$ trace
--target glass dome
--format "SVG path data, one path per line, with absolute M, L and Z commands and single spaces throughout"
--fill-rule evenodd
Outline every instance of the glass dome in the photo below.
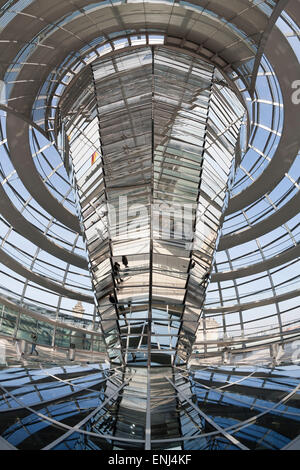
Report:
M 217 376 L 219 366 L 263 367 L 283 357 L 286 364 L 298 362 L 300 249 L 299 244 L 300 165 L 298 112 L 300 100 L 299 61 L 299 3 L 281 0 L 191 1 L 78 2 L 35 0 L 1 1 L 0 20 L 1 75 L 0 80 L 0 304 L 0 337 L 10 348 L 13 341 L 25 348 L 35 334 L 38 346 L 51 353 L 58 368 L 63 364 L 61 355 L 74 349 L 84 361 L 110 362 L 110 373 L 101 371 L 102 380 L 120 366 L 125 370 L 120 383 L 134 374 L 128 393 L 148 394 L 139 385 L 144 381 L 154 384 L 165 378 L 164 394 L 179 393 L 184 380 L 162 372 L 163 367 L 182 367 L 189 376 L 186 409 L 193 403 L 191 396 L 198 393 L 198 374 L 206 383 L 206 366 Z M 150 444 L 145 434 L 150 404 L 146 401 L 140 408 L 146 424 L 132 431 L 141 446 L 158 448 L 163 437 L 154 425 Z M 213 445 L 238 447 L 246 438 L 237 432 L 239 444 L 222 431 Z M 195 448 L 212 444 L 195 436 Z M 175 430 L 169 440 L 183 446 Z M 122 445 L 121 418 L 116 423 Z M 286 445 L 278 437 L 277 449 Z M 233 424 L 224 418 L 224 429 Z M 131 426 L 126 410 L 124 422 Z

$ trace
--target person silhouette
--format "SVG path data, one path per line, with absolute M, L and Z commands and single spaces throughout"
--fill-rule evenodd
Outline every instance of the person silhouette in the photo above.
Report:
M 124 281 L 121 279 L 120 272 L 120 264 L 117 262 L 115 262 L 113 266 L 113 273 L 116 280 L 118 284 Z
M 36 347 L 37 335 L 33 333 L 32 335 L 31 333 L 32 342 L 32 346 L 30 354 L 31 356 L 35 351 L 36 355 L 39 355 L 38 350 L 37 352 Z

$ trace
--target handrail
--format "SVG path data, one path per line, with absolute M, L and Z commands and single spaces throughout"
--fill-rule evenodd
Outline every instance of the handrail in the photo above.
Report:
M 30 310 L 13 303 L 1 296 L 0 297 L 0 308 L 2 304 L 3 305 L 11 309 L 17 313 L 21 313 L 26 315 L 37 320 L 39 320 L 52 325 L 58 327 L 66 328 L 66 326 L 71 330 L 91 334 L 98 336 L 102 336 L 102 333 L 93 330 L 89 330 L 85 328 L 76 327 L 68 323 L 64 323 L 60 321 L 54 320 L 39 313 Z

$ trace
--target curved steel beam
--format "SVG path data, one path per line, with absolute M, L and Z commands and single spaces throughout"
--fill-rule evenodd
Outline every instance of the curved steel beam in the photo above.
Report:
M 34 128 L 39 132 L 47 139 L 49 138 L 49 137 L 46 131 L 38 125 L 27 116 L 24 115 L 10 106 L 6 105 L 0 104 L 0 110 L 2 110 L 8 114 L 9 113 L 10 113 L 18 117 L 29 124 L 30 126 Z
M 294 52 L 289 43 L 278 29 L 273 28 L 264 52 L 273 67 L 281 89 L 284 107 L 284 120 L 282 134 L 281 138 L 275 153 L 270 163 L 259 177 L 248 187 L 230 199 L 226 213 L 228 215 L 243 209 L 254 202 L 263 195 L 270 192 L 280 181 L 283 175 L 288 172 L 298 153 L 300 146 L 300 137 L 298 120 L 294 117 L 298 115 L 298 105 L 292 102 L 292 83 L 300 77 L 300 65 Z M 280 70 L 284 70 L 284 74 L 276 72 Z
M 250 94 L 253 96 L 255 89 L 257 75 L 266 44 L 268 40 L 272 30 L 275 25 L 277 20 L 289 2 L 289 0 L 279 0 L 276 5 L 273 11 L 267 26 L 264 31 L 259 45 L 258 51 L 256 55 L 252 75 L 250 90 Z
M 271 33 L 270 39 L 266 46 L 265 53 L 268 49 L 268 57 L 275 68 L 282 68 L 284 58 L 289 69 L 294 69 L 289 64 L 297 64 L 296 58 L 288 42 L 284 40 L 282 34 L 274 28 Z M 269 171 L 272 175 L 269 182 L 272 187 L 275 181 L 274 175 L 276 172 L 275 161 L 282 163 L 285 159 L 288 170 L 293 160 L 292 156 L 297 150 L 298 146 L 298 142 L 294 144 L 292 138 L 295 131 L 292 130 L 287 138 L 283 140 L 279 145 L 277 158 L 273 157 L 272 161 L 263 174 L 263 175 L 270 176 L 265 172 Z M 265 191 L 265 184 L 259 184 L 255 182 L 246 189 L 230 200 L 227 214 L 233 212 L 242 208 L 254 201 Z M 16 100 L 16 105 L 21 107 L 23 113 L 30 113 L 33 101 L 36 95 L 41 78 L 39 83 L 39 80 L 26 83 L 30 88 L 20 102 Z M 62 59 L 62 52 L 62 48 L 57 48 L 53 51 L 49 51 L 50 60 L 45 65 L 45 70 L 49 71 L 49 62 L 53 63 Z M 293 78 L 287 77 L 286 81 L 278 74 L 279 81 L 286 83 L 280 83 L 283 92 L 284 90 L 283 84 L 290 87 L 290 83 L 298 77 L 299 73 L 295 69 Z M 25 83 L 14 85 L 13 96 L 17 97 L 24 93 L 24 89 Z M 24 64 L 18 78 L 24 78 L 28 77 L 29 69 Z M 285 124 L 286 129 L 294 129 L 292 123 L 295 127 L 295 121 L 293 117 Z M 286 97 L 285 104 L 288 105 L 290 101 L 290 89 L 288 88 L 285 93 Z M 84 36 L 84 40 L 87 41 L 91 38 L 93 33 L 89 30 Z M 33 78 L 37 73 L 34 67 L 30 66 L 30 77 Z M 40 51 L 36 50 L 31 57 L 32 60 L 40 56 Z M 276 55 L 279 49 L 284 51 L 280 55 L 280 60 L 276 59 Z M 72 25 L 75 29 L 75 24 L 80 23 L 80 17 L 72 22 Z M 196 43 L 197 39 L 195 35 L 188 38 Z M 289 149 L 290 156 L 284 159 L 287 150 Z M 53 33 L 50 37 L 54 44 L 55 33 Z M 273 42 L 281 46 L 273 49 Z M 102 15 L 106 14 L 106 10 L 104 7 L 101 11 Z M 78 38 L 74 35 L 73 42 L 78 42 Z M 293 110 L 289 113 L 289 116 L 293 115 Z M 68 44 L 72 42 L 68 37 Z M 7 56 L 4 61 L 9 61 Z M 265 183 L 265 176 L 262 181 Z M 22 21 L 26 20 L 22 16 Z M 201 43 L 200 36 L 198 42 Z M 67 54 L 64 49 L 63 54 Z M 273 37 L 276 33 L 277 37 Z M 59 31 L 60 35 L 63 32 Z M 272 47 L 269 46 L 272 42 Z M 289 75 L 292 75 L 290 70 Z
M 258 263 L 235 270 L 219 272 L 212 275 L 211 282 L 220 282 L 248 276 L 262 272 L 273 268 L 293 260 L 300 256 L 300 243 L 295 246 L 291 248 L 284 251 L 277 255 Z
M 300 205 L 300 190 L 297 194 L 284 205 L 268 217 L 256 224 L 247 228 L 222 237 L 221 236 L 220 242 L 218 247 L 218 251 L 224 250 L 248 242 L 265 234 L 268 233 L 292 219 L 296 215 L 298 214 Z
M 0 262 L 2 263 L 10 269 L 29 280 L 40 285 L 53 292 L 75 300 L 79 300 L 85 302 L 94 304 L 93 297 L 79 293 L 63 287 L 59 284 L 51 280 L 41 276 L 28 269 L 22 265 L 0 248 Z
M 86 259 L 83 257 L 75 254 L 52 242 L 38 229 L 25 218 L 12 203 L 10 199 L 7 195 L 1 184 L 0 185 L 0 211 L 6 220 L 24 237 L 45 251 L 62 260 L 68 263 L 83 269 L 87 269 L 88 265 Z
M 15 115 L 9 113 L 6 121 L 7 141 L 10 152 L 10 159 L 20 178 L 26 189 L 32 196 L 47 212 L 64 225 L 77 233 L 81 233 L 81 230 L 78 217 L 65 208 L 51 193 L 47 188 L 42 179 L 35 165 L 33 160 L 29 142 L 29 124 Z
M 30 115 L 33 102 L 44 78 L 65 59 L 68 54 L 90 44 L 93 39 L 101 34 L 107 37 L 110 32 L 133 30 L 139 30 L 145 28 L 166 33 L 171 30 L 173 36 L 179 37 L 179 42 L 190 41 L 200 45 L 208 39 L 206 33 L 196 25 L 197 21 L 204 21 L 201 11 L 193 11 L 193 20 L 190 10 L 179 4 L 171 5 L 164 2 L 157 2 L 154 11 L 152 3 L 142 2 L 133 4 L 127 3 L 113 7 L 103 5 L 97 3 L 92 13 L 93 21 L 85 28 L 88 15 L 80 14 L 69 21 L 67 29 L 61 28 L 55 29 L 41 45 L 31 52 L 30 59 L 31 64 L 42 64 L 41 68 L 23 65 L 17 80 L 25 80 L 15 84 L 11 97 L 23 97 L 15 102 L 19 106 L 22 113 Z M 14 31 L 14 41 L 3 53 L 1 60 L 3 64 L 11 64 L 24 46 L 24 41 L 30 43 L 33 37 L 37 37 L 45 27 L 54 26 L 58 19 L 71 15 L 87 5 L 86 0 L 78 0 L 75 7 L 69 3 L 52 1 L 50 11 L 46 0 L 39 0 L 38 5 L 34 2 L 26 8 L 27 15 L 17 15 L 12 19 L 10 26 Z M 218 11 L 218 6 L 211 5 L 212 15 L 209 14 L 210 30 L 217 31 L 221 28 L 223 34 L 220 40 L 214 37 L 214 49 L 210 54 L 221 56 L 227 64 L 246 59 L 253 52 L 249 44 L 232 30 L 214 14 L 213 10 Z M 268 19 L 261 10 L 254 8 L 250 0 L 245 4 L 245 0 L 236 0 L 234 5 L 226 4 L 226 10 L 222 10 L 222 16 L 226 16 L 229 22 L 238 13 L 249 7 L 248 14 L 243 16 L 243 32 L 248 36 L 254 38 L 266 28 Z M 224 35 L 232 47 L 224 47 Z M 145 24 L 145 7 L 147 11 L 147 21 Z M 7 39 L 4 31 L 0 38 Z M 42 46 L 48 46 L 47 54 Z M 164 21 L 167 15 L 168 22 Z M 29 83 L 30 89 L 26 88 Z
M 300 289 L 296 289 L 298 290 L 291 291 L 284 294 L 279 295 L 275 297 L 268 298 L 257 301 L 252 301 L 252 302 L 236 304 L 224 307 L 225 306 L 219 306 L 211 308 L 206 308 L 203 310 L 205 314 L 211 314 L 222 313 L 237 312 L 241 310 L 246 310 L 263 306 L 271 304 L 275 302 L 280 302 L 296 297 L 300 295 Z
M 52 319 L 38 312 L 30 310 L 15 303 L 5 298 L 0 295 L 0 305 L 4 305 L 17 312 L 18 313 L 23 314 L 30 317 L 43 322 L 58 327 L 67 328 L 73 331 L 82 332 L 86 333 L 87 329 L 69 324 L 67 324 L 61 321 Z M 89 330 L 92 335 L 100 337 L 102 336 L 102 333 L 100 332 Z

